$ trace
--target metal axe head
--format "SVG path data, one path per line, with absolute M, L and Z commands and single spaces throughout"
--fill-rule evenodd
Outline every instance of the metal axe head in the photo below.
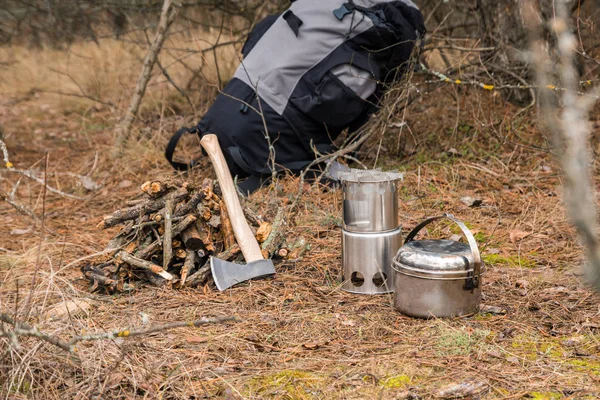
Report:
M 259 260 L 247 263 L 246 265 L 234 263 L 211 257 L 210 262 L 211 270 L 215 284 L 220 291 L 227 289 L 237 284 L 253 279 L 265 278 L 276 273 L 272 260 L 266 259 Z

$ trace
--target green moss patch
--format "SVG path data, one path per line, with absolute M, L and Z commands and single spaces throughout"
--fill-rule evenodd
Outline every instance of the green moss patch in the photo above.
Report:
M 319 391 L 325 387 L 326 383 L 325 379 L 310 372 L 298 370 L 285 370 L 272 374 L 253 378 L 250 383 L 250 389 L 253 395 L 265 395 L 277 393 L 287 399 L 302 399 L 313 398 L 316 391 Z
M 557 400 L 563 398 L 563 396 L 561 393 L 553 392 L 530 392 L 529 397 L 535 400 Z
M 545 356 L 557 361 L 562 360 L 565 356 L 565 350 L 558 342 L 550 340 L 540 340 L 537 338 L 525 335 L 520 335 L 515 337 L 511 344 L 512 349 L 516 352 L 516 354 L 530 360 L 534 360 L 541 356 Z
M 499 254 L 485 254 L 481 257 L 486 265 L 501 265 L 511 267 L 521 268 L 525 268 L 530 269 L 536 267 L 537 263 L 533 260 L 524 257 L 514 256 L 506 256 Z
M 406 387 L 410 385 L 412 381 L 411 377 L 407 375 L 398 375 L 396 376 L 391 376 L 380 380 L 379 385 L 387 389 L 401 389 Z
M 582 372 L 590 373 L 595 376 L 600 377 L 600 361 L 596 360 L 580 359 L 576 359 L 570 360 L 567 363 L 574 367 L 577 371 Z

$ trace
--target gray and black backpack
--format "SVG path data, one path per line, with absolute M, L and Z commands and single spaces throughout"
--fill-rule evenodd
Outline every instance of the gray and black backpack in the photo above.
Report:
M 233 175 L 258 177 L 271 174 L 270 154 L 274 154 L 276 168 L 297 173 L 315 159 L 315 149 L 321 153 L 333 151 L 332 141 L 345 129 L 353 131 L 362 126 L 377 109 L 386 87 L 401 76 L 408 66 L 413 49 L 425 31 L 422 14 L 411 0 L 294 0 L 289 8 L 280 15 L 269 16 L 255 26 L 242 48 L 243 60 L 235 74 L 196 127 L 179 131 L 172 139 L 167 149 L 167 158 L 176 169 L 184 169 L 189 166 L 172 161 L 173 151 L 182 133 L 213 133 L 217 135 Z

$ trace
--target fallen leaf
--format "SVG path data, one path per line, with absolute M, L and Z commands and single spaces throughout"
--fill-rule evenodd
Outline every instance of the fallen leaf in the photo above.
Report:
M 87 314 L 91 307 L 92 306 L 89 300 L 81 298 L 75 298 L 55 305 L 48 309 L 46 313 L 52 320 L 60 319 L 68 315 L 75 316 Z
M 31 232 L 31 229 L 29 228 L 25 228 L 27 229 L 14 229 L 10 231 L 10 235 L 18 236 L 25 235 Z
M 90 178 L 86 176 L 81 177 L 81 182 L 84 188 L 89 191 L 94 191 L 98 190 L 103 187 L 102 186 L 94 181 Z
M 532 234 L 532 232 L 527 232 L 520 230 L 514 230 L 509 233 L 509 240 L 514 243 L 523 239 Z
M 556 294 L 561 294 L 570 293 L 570 292 L 568 288 L 563 286 L 557 286 L 555 287 L 547 288 L 542 291 L 543 293 Z
M 330 343 L 328 342 L 324 342 L 326 343 L 308 343 L 302 344 L 302 347 L 307 350 L 316 350 Z
M 507 312 L 507 310 L 501 307 L 489 305 L 481 305 L 480 310 L 481 313 L 487 313 L 495 315 L 505 315 Z
M 461 202 L 469 207 L 478 207 L 482 205 L 483 201 L 482 199 L 478 199 L 468 196 L 467 196 L 460 198 L 460 200 Z
M 259 243 L 263 243 L 268 238 L 272 231 L 272 226 L 271 224 L 267 222 L 262 222 L 264 223 L 261 223 L 259 228 L 256 233 L 256 238 Z
M 460 156 L 462 155 L 458 150 L 454 148 L 451 148 L 446 152 L 450 155 L 455 156 Z
M 582 344 L 586 337 L 581 335 L 579 336 L 572 337 L 562 341 L 563 346 L 572 348 Z
M 440 389 L 436 394 L 436 398 L 446 399 L 450 399 L 470 397 L 474 397 L 484 392 L 489 388 L 489 384 L 487 380 L 474 378 L 460 383 L 452 384 L 448 385 Z
M 188 336 L 187 338 L 186 336 L 186 341 L 191 344 L 199 344 L 208 342 L 208 340 L 206 337 L 192 336 Z

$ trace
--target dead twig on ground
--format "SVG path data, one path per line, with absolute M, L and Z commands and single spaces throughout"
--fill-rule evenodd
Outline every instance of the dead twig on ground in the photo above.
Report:
M 184 322 L 177 322 L 154 326 L 146 327 L 138 327 L 115 330 L 110 332 L 104 332 L 85 335 L 74 336 L 71 340 L 65 341 L 56 336 L 42 332 L 36 327 L 25 324 L 17 321 L 5 313 L 0 313 L 0 321 L 13 326 L 12 330 L 0 330 L 0 337 L 5 337 L 10 339 L 13 347 L 18 347 L 18 337 L 34 337 L 53 345 L 69 353 L 76 353 L 76 345 L 81 342 L 85 342 L 103 340 L 112 340 L 118 338 L 138 337 L 182 327 L 199 327 L 205 325 L 240 321 L 235 317 L 202 318 L 197 320 Z
M 65 192 L 55 188 L 47 184 L 46 175 L 53 175 L 46 172 L 44 172 L 44 177 L 43 179 L 37 176 L 30 170 L 26 170 L 14 169 L 11 163 L 11 168 L 1 169 L 0 168 L 0 172 L 6 172 L 18 174 L 40 183 L 42 185 L 50 192 L 69 199 L 76 200 L 86 200 L 87 197 L 76 196 Z M 70 176 L 74 176 L 82 180 L 83 184 L 85 177 L 75 174 L 67 174 Z

